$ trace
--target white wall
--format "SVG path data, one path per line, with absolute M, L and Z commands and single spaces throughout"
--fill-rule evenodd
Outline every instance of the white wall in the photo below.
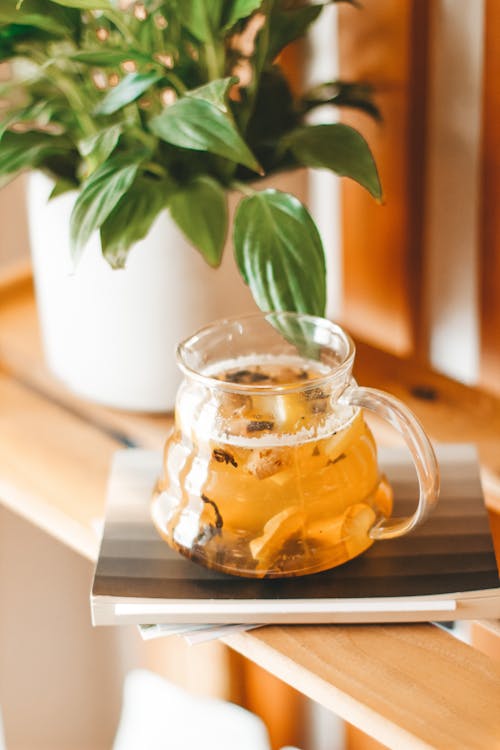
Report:
M 92 570 L 91 564 L 26 522 L 4 509 L 0 509 L 0 700 L 4 721 L 7 746 L 9 750 L 102 750 L 109 748 L 114 734 L 120 704 L 121 674 L 118 651 L 114 629 L 93 629 L 90 624 L 88 600 Z
M 120 711 L 123 679 L 127 671 L 136 667 L 152 669 L 195 694 L 227 698 L 230 690 L 226 649 L 218 642 L 191 647 L 178 637 L 144 643 L 135 627 L 93 628 L 90 623 L 89 595 L 93 569 L 92 564 L 19 517 L 0 507 L 0 698 L 8 750 L 110 750 Z

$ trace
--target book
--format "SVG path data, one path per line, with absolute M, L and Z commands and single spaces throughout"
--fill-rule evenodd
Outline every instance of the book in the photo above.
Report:
M 475 446 L 463 444 L 437 445 L 441 474 L 441 497 L 431 517 L 413 532 L 401 538 L 377 542 L 361 556 L 328 571 L 300 577 L 277 579 L 247 579 L 210 570 L 185 558 L 173 550 L 160 538 L 151 521 L 150 510 L 152 491 L 161 470 L 161 457 L 159 452 L 133 449 L 116 452 L 111 468 L 102 541 L 91 593 L 92 622 L 96 625 L 136 624 L 170 624 L 369 623 L 435 621 L 491 617 L 500 617 L 500 580 L 480 482 Z M 398 448 L 379 449 L 379 464 L 393 486 L 395 497 L 395 515 L 408 515 L 415 510 L 418 492 L 413 466 L 406 451 Z

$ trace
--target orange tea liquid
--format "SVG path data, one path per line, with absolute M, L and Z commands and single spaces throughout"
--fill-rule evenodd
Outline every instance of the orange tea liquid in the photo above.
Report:
M 183 401 L 182 393 L 179 400 L 177 428 L 166 445 L 164 474 L 155 491 L 153 519 L 162 536 L 179 552 L 209 567 L 229 573 L 253 577 L 292 576 L 321 571 L 343 563 L 367 549 L 372 543 L 369 532 L 373 525 L 392 511 L 392 492 L 386 480 L 379 473 L 374 439 L 359 409 L 336 405 L 324 388 L 314 387 L 314 380 L 324 374 L 312 365 L 297 367 L 284 362 L 269 362 L 228 367 L 212 375 L 220 380 L 247 385 L 280 385 L 304 383 L 303 391 L 268 395 L 221 392 L 197 399 L 195 390 Z M 183 428 L 183 407 L 188 414 L 190 427 Z

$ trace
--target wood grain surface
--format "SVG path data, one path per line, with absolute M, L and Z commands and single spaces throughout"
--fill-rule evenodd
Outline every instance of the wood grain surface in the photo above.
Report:
M 500 5 L 497 0 L 486 0 L 483 111 L 482 179 L 483 183 L 481 215 L 481 288 L 480 292 L 481 308 L 481 350 L 482 378 L 485 386 L 500 395 L 500 214 L 498 207 L 500 192 L 500 129 L 497 124 L 500 113 L 500 88 L 498 84 L 500 73 Z
M 323 705 L 329 708 L 384 744 L 397 750 L 436 748 L 440 750 L 493 750 L 500 747 L 500 666 L 470 647 L 454 640 L 445 632 L 432 625 L 388 626 L 303 626 L 269 627 L 248 633 L 238 633 L 224 639 L 227 644 Z
M 409 354 L 419 347 L 422 318 L 421 282 L 422 268 L 422 214 L 424 169 L 425 109 L 427 97 L 422 95 L 425 84 L 427 57 L 427 0 L 366 0 L 357 8 L 347 5 L 339 7 L 339 50 L 340 76 L 342 80 L 368 82 L 374 86 L 376 102 L 382 114 L 382 122 L 376 123 L 366 115 L 343 109 L 342 120 L 358 129 L 366 138 L 374 154 L 379 169 L 384 195 L 383 205 L 378 205 L 365 190 L 350 180 L 342 181 L 343 230 L 344 318 L 355 334 L 361 334 L 375 344 L 399 354 Z
M 274 627 L 232 637 L 228 644 L 269 671 L 334 710 L 390 748 L 500 749 L 500 671 L 487 656 L 455 640 L 448 634 L 430 625 L 406 626 L 308 626 Z M 42 364 L 33 298 L 29 285 L 18 285 L 10 291 L 0 288 L 0 451 L 1 501 L 91 559 L 96 559 L 98 534 L 95 522 L 102 518 L 109 459 L 114 449 L 124 445 L 123 435 L 133 443 L 159 448 L 170 425 L 169 418 L 129 415 L 89 405 L 70 394 L 47 374 Z M 490 507 L 500 507 L 500 401 L 476 389 L 468 388 L 420 367 L 410 360 L 400 359 L 359 343 L 356 372 L 359 382 L 386 389 L 403 399 L 414 409 L 434 439 L 478 443 L 489 491 Z M 499 515 L 491 511 L 497 541 L 500 537 Z

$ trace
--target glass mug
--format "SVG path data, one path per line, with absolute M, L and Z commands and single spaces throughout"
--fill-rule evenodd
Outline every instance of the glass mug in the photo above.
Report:
M 357 386 L 351 374 L 356 349 L 350 337 L 337 325 L 318 317 L 289 312 L 261 314 L 219 321 L 201 330 L 178 346 L 177 361 L 185 377 L 177 395 L 174 431 L 166 442 L 162 475 L 153 493 L 152 518 L 158 531 L 171 547 L 198 563 L 225 573 L 254 578 L 295 576 L 322 571 L 343 563 L 366 550 L 375 540 L 395 538 L 408 532 L 425 519 L 438 499 L 439 473 L 433 448 L 415 416 L 402 402 L 382 391 Z M 378 468 L 376 446 L 360 407 L 367 408 L 387 420 L 405 439 L 415 464 L 420 491 L 417 509 L 410 518 L 392 519 L 392 489 Z

